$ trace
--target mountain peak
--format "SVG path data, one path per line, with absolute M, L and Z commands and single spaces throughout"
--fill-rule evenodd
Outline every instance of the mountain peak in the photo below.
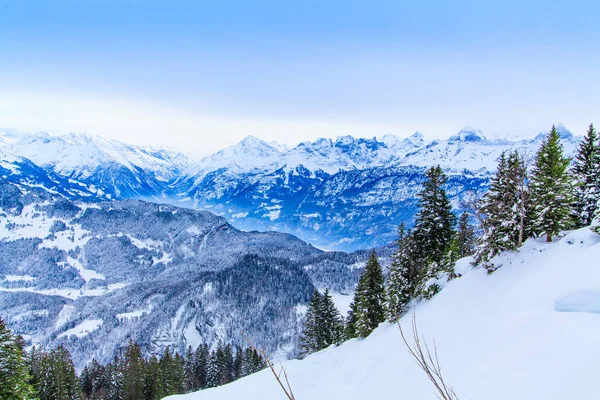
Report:
M 485 135 L 484 137 L 481 130 L 470 126 L 467 126 L 462 129 L 456 134 L 452 136 L 447 140 L 452 141 L 459 141 L 472 142 L 485 140 Z

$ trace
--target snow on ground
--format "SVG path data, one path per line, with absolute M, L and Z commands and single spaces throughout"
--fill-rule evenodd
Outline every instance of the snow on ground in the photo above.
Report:
M 85 320 L 76 326 L 60 334 L 58 337 L 68 337 L 74 335 L 81 338 L 98 329 L 102 325 L 103 321 L 102 319 L 97 319 L 93 320 Z
M 0 281 L 13 282 L 23 281 L 26 282 L 32 282 L 36 280 L 38 278 L 28 275 L 10 275 L 6 274 L 4 279 L 0 280 Z
M 600 316 L 597 311 L 600 300 L 600 237 L 586 229 L 572 232 L 557 242 L 548 244 L 540 240 L 529 240 L 520 251 L 502 255 L 496 261 L 504 265 L 491 275 L 480 269 L 467 271 L 465 262 L 460 263 L 465 275 L 450 282 L 432 300 L 418 305 L 415 311 L 419 331 L 430 345 L 435 341 L 445 379 L 454 386 L 459 398 L 473 400 L 588 399 L 597 398 L 597 377 L 600 354 Z M 300 361 L 290 361 L 285 364 L 296 398 L 300 400 L 339 399 L 436 399 L 433 387 L 409 355 L 401 340 L 397 326 L 385 323 L 364 340 L 351 340 L 338 347 L 329 348 Z M 186 400 L 283 399 L 284 395 L 269 371 L 265 370 L 225 386 L 171 398 Z M 405 332 L 410 332 L 412 312 L 401 320 Z
M 110 284 L 106 287 L 102 287 L 94 289 L 77 289 L 73 288 L 55 289 L 38 289 L 34 287 L 14 288 L 8 288 L 0 287 L 0 291 L 11 292 L 25 292 L 23 291 L 47 295 L 58 296 L 67 298 L 73 300 L 83 296 L 101 296 L 115 290 L 123 288 L 129 285 L 128 283 L 113 283 L 115 284 Z
M 340 312 L 342 316 L 346 316 L 350 308 L 350 304 L 352 301 L 354 296 L 354 292 L 343 293 L 335 292 L 331 291 L 330 294 L 334 303 L 336 307 Z M 320 293 L 324 293 L 325 289 L 319 289 Z

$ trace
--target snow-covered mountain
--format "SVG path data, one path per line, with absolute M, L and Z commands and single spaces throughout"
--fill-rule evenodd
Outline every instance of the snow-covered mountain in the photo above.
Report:
M 157 353 L 172 345 L 182 353 L 188 346 L 221 341 L 242 344 L 233 333 L 243 329 L 255 341 L 279 358 L 296 355 L 300 317 L 314 288 L 328 287 L 338 293 L 352 290 L 368 253 L 325 253 L 291 235 L 273 232 L 242 232 L 229 225 L 225 219 L 209 212 L 193 210 L 135 200 L 95 202 L 76 202 L 42 188 L 0 181 L 0 314 L 10 327 L 29 341 L 47 347 L 64 344 L 70 349 L 77 366 L 81 367 L 93 357 L 109 362 L 116 350 L 132 337 L 149 351 Z
M 426 168 L 440 164 L 450 176 L 449 191 L 458 209 L 468 200 L 483 193 L 502 151 L 516 148 L 534 155 L 546 133 L 524 140 L 486 139 L 482 132 L 474 128 L 466 128 L 446 140 L 425 141 L 423 135 L 418 132 L 407 138 L 386 135 L 379 139 L 357 139 L 349 136 L 305 142 L 291 148 L 249 137 L 239 143 L 199 160 L 176 152 L 133 146 L 88 135 L 74 134 L 60 137 L 38 134 L 0 142 L 0 148 L 8 155 L 24 157 L 51 173 L 83 183 L 116 199 L 143 199 L 197 209 L 210 210 L 224 217 L 237 227 L 244 229 L 276 230 L 293 234 L 323 248 L 350 250 L 382 245 L 394 239 L 396 228 L 401 221 L 411 225 L 416 205 L 416 197 Z M 580 140 L 561 125 L 557 125 L 567 155 L 574 153 Z
M 182 154 L 165 150 L 128 145 L 114 140 L 110 140 L 87 134 L 70 134 L 58 137 L 41 132 L 4 146 L 5 152 L 23 157 L 46 169 L 63 176 L 92 184 L 103 189 L 115 198 L 128 198 L 160 196 L 167 190 L 169 182 L 175 179 L 188 164 L 188 159 Z
M 597 262 L 600 255 L 600 236 L 585 228 L 570 233 L 556 242 L 548 244 L 542 240 L 529 240 L 519 251 L 500 255 L 497 261 L 504 265 L 490 276 L 482 269 L 470 270 L 469 259 L 460 260 L 456 270 L 464 275 L 450 282 L 431 300 L 418 305 L 414 311 L 422 343 L 436 350 L 445 381 L 451 385 L 460 399 L 513 400 L 545 399 L 551 400 L 596 398 L 597 389 L 597 368 L 600 351 L 600 273 Z M 433 386 L 407 351 L 396 325 L 384 323 L 363 341 L 354 339 L 314 354 L 303 360 L 284 362 L 294 395 L 299 399 L 323 400 L 336 399 L 356 400 L 369 399 L 436 399 Z M 168 397 L 173 400 L 280 400 L 284 395 L 270 371 L 266 369 L 227 385 L 186 395 Z M 413 311 L 401 318 L 402 326 L 410 341 Z

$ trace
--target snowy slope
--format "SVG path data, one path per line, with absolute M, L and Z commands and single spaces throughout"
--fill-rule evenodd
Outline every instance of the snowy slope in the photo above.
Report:
M 433 299 L 416 307 L 416 317 L 420 332 L 430 344 L 435 339 L 445 377 L 454 387 L 460 399 L 476 400 L 597 399 L 597 376 L 600 351 L 600 270 L 597 261 L 600 256 L 600 237 L 586 229 L 571 232 L 557 243 L 547 244 L 539 240 L 529 240 L 519 253 L 503 254 L 497 261 L 504 266 L 491 276 L 481 269 L 469 271 L 468 259 L 461 260 L 459 268 L 467 272 L 459 279 L 452 281 Z M 364 341 L 352 340 L 336 348 L 329 348 L 304 360 L 284 363 L 297 399 L 436 399 L 432 386 L 409 355 L 401 340 L 397 326 L 385 323 Z M 280 399 L 284 398 L 270 372 L 266 370 L 222 387 L 171 398 L 190 400 Z M 405 331 L 410 331 L 410 314 L 401 319 Z

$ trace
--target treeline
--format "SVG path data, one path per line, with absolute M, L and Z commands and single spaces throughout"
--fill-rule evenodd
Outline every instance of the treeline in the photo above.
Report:
M 391 265 L 385 276 L 374 251 L 360 278 L 348 315 L 344 319 L 332 304 L 327 290 L 323 296 L 317 292 L 312 297 L 305 320 L 301 343 L 303 356 L 354 337 L 365 338 L 385 319 L 395 322 L 405 313 L 413 301 L 434 296 L 445 282 L 456 277 L 454 270 L 457 259 L 473 255 L 472 266 L 486 268 L 490 274 L 501 266 L 501 260 L 494 258 L 503 251 L 516 250 L 529 238 L 543 237 L 549 242 L 563 231 L 592 225 L 592 229 L 600 232 L 600 139 L 591 124 L 573 160 L 565 156 L 555 126 L 548 134 L 534 156 L 516 150 L 502 153 L 498 161 L 498 168 L 487 193 L 471 206 L 471 213 L 464 212 L 457 218 L 444 187 L 448 179 L 439 166 L 430 168 L 419 196 L 419 209 L 412 230 L 401 224 Z
M 185 355 L 180 355 L 167 348 L 160 357 L 154 356 L 144 357 L 140 346 L 132 340 L 110 364 L 102 365 L 94 359 L 85 367 L 80 376 L 76 372 L 69 352 L 65 347 L 61 346 L 46 352 L 34 347 L 29 351 L 24 350 L 25 343 L 20 336 L 13 335 L 0 317 L 0 399 L 7 400 L 37 399 L 43 400 L 156 400 L 175 394 L 181 394 L 222 385 L 261 370 L 267 366 L 262 356 L 253 349 L 220 345 L 211 352 L 206 343 L 193 350 L 190 346 Z
M 419 209 L 413 229 L 406 229 L 402 224 L 399 229 L 399 236 L 386 279 L 376 254 L 372 252 L 355 290 L 355 295 L 345 319 L 334 306 L 327 289 L 323 295 L 316 291 L 313 295 L 305 319 L 301 342 L 302 355 L 306 355 L 351 338 L 368 336 L 378 325 L 386 320 L 396 321 L 407 308 L 412 300 L 422 297 L 430 298 L 441 289 L 438 282 L 454 278 L 454 265 L 456 260 L 474 253 L 476 249 L 475 229 L 467 212 L 462 214 L 457 219 L 444 187 L 448 179 L 439 166 L 428 169 L 422 191 L 419 194 Z

